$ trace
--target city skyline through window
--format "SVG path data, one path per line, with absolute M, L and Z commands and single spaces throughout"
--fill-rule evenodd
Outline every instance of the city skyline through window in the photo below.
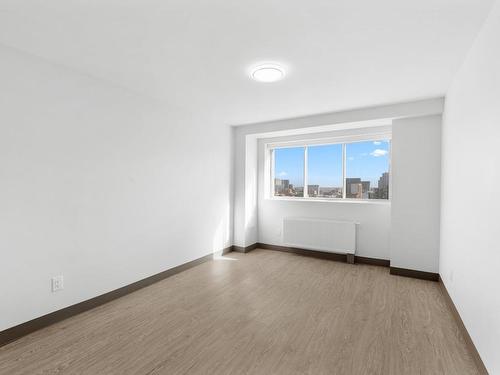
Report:
M 356 199 L 388 199 L 389 145 L 389 141 L 365 141 L 365 142 L 346 143 L 346 198 Z
M 303 197 L 304 173 L 304 157 L 305 147 L 292 147 L 288 148 L 274 149 L 275 171 L 275 195 L 292 196 Z
M 364 141 L 341 144 L 314 145 L 301 147 L 274 148 L 274 173 L 272 177 L 274 182 L 274 196 L 283 196 L 321 198 L 376 199 L 389 199 L 389 182 L 390 142 L 386 140 L 376 140 L 372 141 Z M 304 161 L 307 160 L 307 177 L 305 174 Z M 303 189 L 305 179 L 307 183 L 307 189 Z
M 342 165 L 343 155 L 342 144 L 334 144 L 330 145 L 309 146 L 307 158 L 308 160 L 308 196 L 313 197 L 342 198 L 343 194 L 343 169 Z

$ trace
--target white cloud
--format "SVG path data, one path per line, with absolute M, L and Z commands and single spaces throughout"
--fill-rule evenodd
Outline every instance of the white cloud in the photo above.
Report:
M 283 177 L 287 176 L 287 172 L 283 171 L 279 173 L 280 178 L 281 177 Z
M 374 141 L 373 144 L 376 145 L 381 145 L 381 142 L 379 141 Z
M 348 157 L 349 162 L 350 161 L 353 161 L 354 159 L 354 157 Z
M 379 149 L 375 149 L 374 151 L 369 154 L 374 157 L 378 157 L 386 155 L 388 152 L 387 150 Z

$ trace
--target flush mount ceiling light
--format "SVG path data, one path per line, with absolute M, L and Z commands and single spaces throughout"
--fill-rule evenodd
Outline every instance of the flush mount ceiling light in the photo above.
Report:
M 252 69 L 251 74 L 251 78 L 259 82 L 269 83 L 278 81 L 284 78 L 285 74 L 284 68 L 277 64 L 264 64 L 256 66 Z

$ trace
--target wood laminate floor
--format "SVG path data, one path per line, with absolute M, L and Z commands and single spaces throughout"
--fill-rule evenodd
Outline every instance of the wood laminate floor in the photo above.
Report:
M 121 374 L 381 374 L 385 375 L 422 374 L 478 374 L 476 367 L 437 283 L 389 275 L 388 268 L 363 265 L 353 265 L 265 250 L 256 250 L 247 254 L 231 253 L 222 258 L 202 264 L 129 295 L 29 335 L 0 349 L 0 374 Z

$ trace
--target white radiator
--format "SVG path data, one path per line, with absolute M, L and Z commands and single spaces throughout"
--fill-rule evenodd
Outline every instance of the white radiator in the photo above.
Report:
M 286 246 L 337 253 L 341 253 L 354 254 L 356 249 L 356 232 L 357 222 L 339 221 L 327 219 L 301 218 L 290 217 L 283 219 L 283 229 L 282 234 L 283 238 L 283 242 Z

